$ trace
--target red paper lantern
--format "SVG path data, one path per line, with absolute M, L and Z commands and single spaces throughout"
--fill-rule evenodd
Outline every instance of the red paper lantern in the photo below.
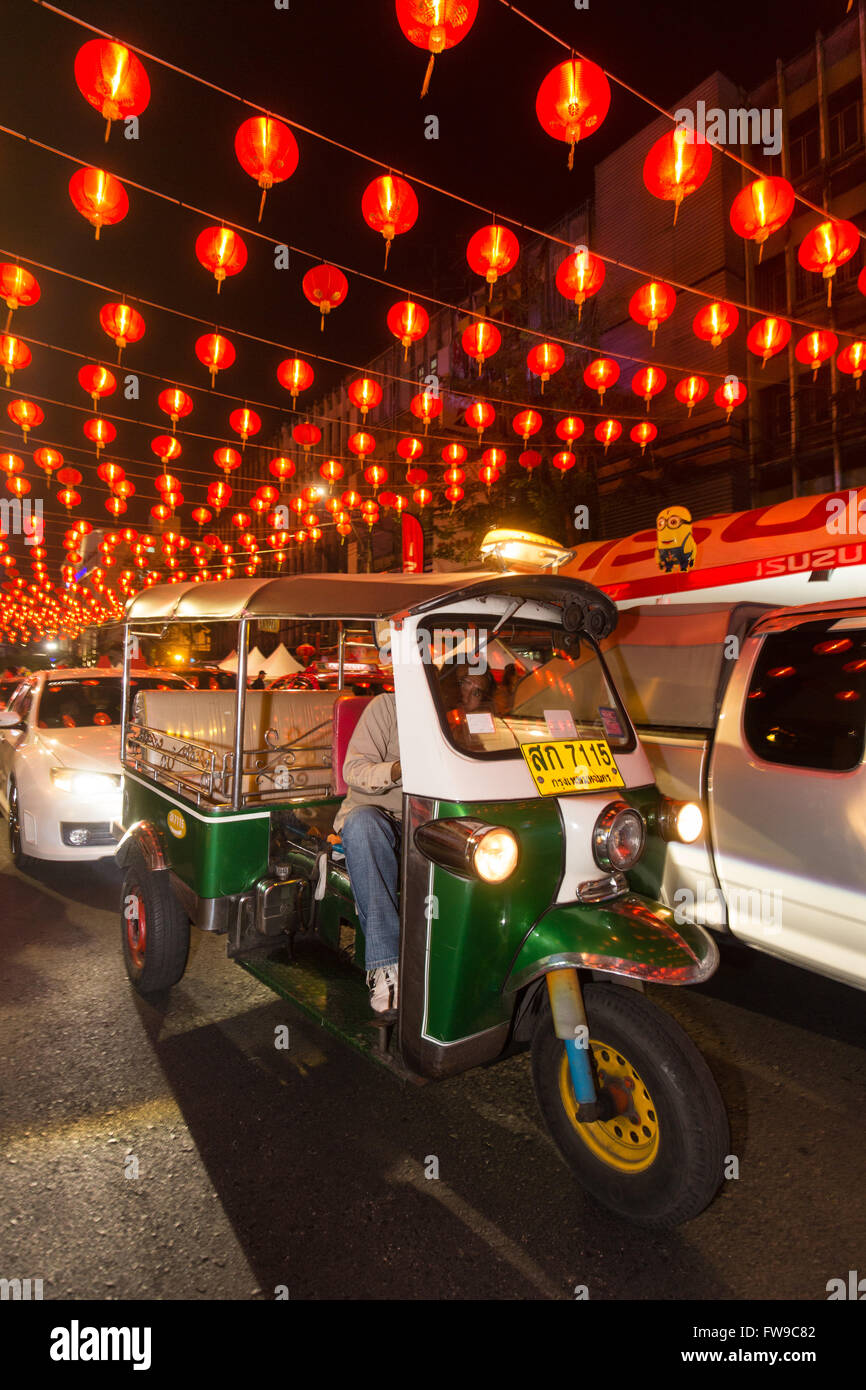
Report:
M 515 414 L 512 423 L 512 428 L 527 444 L 531 435 L 538 432 L 542 428 L 543 420 L 539 412 L 532 409 L 524 409 Z
M 0 363 L 5 373 L 5 383 L 8 388 L 11 383 L 11 378 L 15 371 L 25 368 L 30 364 L 32 357 L 29 347 L 21 340 L 13 335 L 3 334 L 0 338 Z
M 385 264 L 387 268 L 390 246 L 395 236 L 408 230 L 414 225 L 418 215 L 418 202 L 414 191 L 406 181 L 400 177 L 389 173 L 375 178 L 367 187 L 362 197 L 361 209 L 363 217 L 369 226 L 382 234 L 386 241 Z
M 402 300 L 393 305 L 387 316 L 387 325 L 392 334 L 404 345 L 404 361 L 408 356 L 408 347 L 413 343 L 420 340 L 429 329 L 429 316 L 423 308 L 411 300 Z
M 492 464 L 483 464 L 479 470 L 479 480 L 484 483 L 488 490 L 500 478 L 500 470 Z
M 231 498 L 232 494 L 232 490 L 228 482 L 216 481 L 210 484 L 208 488 L 207 497 L 208 503 L 219 513 L 223 505 L 226 505 Z
M 479 375 L 484 361 L 497 352 L 501 345 L 501 335 L 498 329 L 492 324 L 485 320 L 480 320 L 464 330 L 461 341 L 464 352 L 478 362 Z
M 367 377 L 363 377 L 353 380 L 348 387 L 348 396 L 353 405 L 360 411 L 362 420 L 366 419 L 367 412 L 381 402 L 383 395 L 383 390 L 377 382 Z
M 465 415 L 466 423 L 477 430 L 480 443 L 483 431 L 491 425 L 497 416 L 494 407 L 487 402 L 478 400 L 472 403 L 467 409 Z
M 652 196 L 675 203 L 674 226 L 676 222 L 681 201 L 699 188 L 708 176 L 712 161 L 712 148 L 699 132 L 691 131 L 686 127 L 678 127 L 660 137 L 652 146 L 644 162 L 642 179 Z
M 739 322 L 739 313 L 734 305 L 714 301 L 699 310 L 693 321 L 693 330 L 700 339 L 711 342 L 713 347 L 717 347 L 722 341 L 733 333 Z
M 790 340 L 792 332 L 791 326 L 786 320 L 770 316 L 757 321 L 750 330 L 747 336 L 747 347 L 754 354 L 762 359 L 761 364 L 762 368 L 770 357 L 774 356 L 785 348 Z
M 218 467 L 222 469 L 227 477 L 230 472 L 240 468 L 242 460 L 240 453 L 235 449 L 228 446 L 223 446 L 214 451 L 213 458 Z
M 639 370 L 632 379 L 631 386 L 632 390 L 645 401 L 648 411 L 652 399 L 663 390 L 667 383 L 667 376 L 659 367 L 648 366 Z
M 468 454 L 466 447 L 460 443 L 454 442 L 445 446 L 441 452 L 441 458 L 452 467 L 456 467 L 464 463 Z
M 232 365 L 236 359 L 236 351 L 230 340 L 218 332 L 200 336 L 195 345 L 196 354 L 199 359 L 209 370 L 212 388 L 219 371 L 224 370 Z
M 65 465 L 57 474 L 58 481 L 66 487 L 75 488 L 82 482 L 82 474 L 76 469 Z M 90 532 L 85 532 L 81 534 L 87 534 Z
M 59 491 L 57 495 L 60 502 L 68 511 L 81 504 L 81 497 L 79 493 L 73 489 L 66 488 Z
M 733 409 L 745 401 L 747 394 L 747 389 L 737 377 L 732 377 L 716 390 L 713 397 L 715 404 L 726 411 L 726 417 L 729 421 Z
M 417 506 L 422 509 L 432 501 L 432 492 L 427 488 L 422 486 L 417 488 L 413 491 L 413 499 Z
M 688 407 L 688 416 L 690 417 L 694 406 L 699 403 L 707 396 L 709 389 L 709 384 L 706 379 L 698 375 L 691 375 L 680 380 L 675 387 L 675 394 L 678 400 Z
M 324 263 L 308 269 L 302 280 L 303 292 L 309 302 L 320 309 L 320 327 L 323 332 L 325 316 L 344 301 L 348 292 L 348 282 L 346 276 L 337 267 Z
M 191 517 L 197 524 L 201 528 L 212 520 L 213 514 L 208 508 L 200 506 L 192 510 Z
M 632 427 L 630 434 L 632 442 L 639 444 L 643 455 L 648 444 L 656 439 L 658 432 L 657 426 L 651 422 L 647 421 L 643 421 Z
M 556 272 L 555 283 L 560 294 L 578 305 L 580 322 L 584 302 L 599 291 L 605 279 L 606 269 L 603 261 L 583 246 L 561 263 Z
M 543 460 L 541 453 L 535 450 L 525 450 L 519 455 L 518 464 L 530 473 L 536 468 L 540 466 Z
M 860 273 L 857 280 L 857 288 L 861 294 L 866 295 L 866 267 Z
M 22 429 L 23 436 L 25 443 L 29 430 L 43 424 L 45 416 L 40 406 L 33 402 L 21 398 L 7 403 L 7 414 L 12 421 Z
M 557 344 L 545 342 L 532 348 L 527 355 L 527 366 L 533 374 L 540 376 L 542 385 L 542 394 L 544 389 L 544 385 L 552 375 L 561 369 L 565 359 L 564 350 Z
M 314 379 L 314 373 L 312 368 L 305 360 L 298 358 L 285 359 L 277 368 L 277 377 L 279 382 L 291 395 L 294 404 L 300 391 L 310 388 Z
M 407 470 L 406 481 L 409 485 L 414 486 L 425 484 L 428 480 L 428 474 L 426 469 L 412 467 Z
M 834 355 L 838 347 L 838 337 L 832 332 L 825 330 L 816 330 L 805 335 L 797 343 L 795 349 L 795 357 L 801 364 L 811 366 L 814 379 L 822 363 Z
M 424 451 L 424 446 L 421 440 L 416 437 L 403 437 L 398 442 L 396 448 L 397 454 L 408 463 L 412 463 L 414 460 L 422 455 Z
M 558 472 L 561 478 L 564 473 L 574 467 L 576 463 L 576 458 L 573 452 L 566 450 L 561 450 L 554 454 L 551 460 L 552 465 Z
M 292 430 L 292 436 L 295 442 L 303 447 L 304 452 L 307 453 L 322 440 L 322 432 L 318 427 L 308 422 L 303 422 L 294 426 Z
M 101 399 L 114 393 L 117 386 L 116 378 L 111 371 L 104 367 L 96 365 L 86 365 L 79 370 L 78 377 L 79 384 L 90 395 L 94 405 L 94 409 L 98 411 L 98 404 Z
M 168 519 L 171 514 L 171 508 L 167 505 L 162 503 L 158 503 L 150 508 L 150 515 L 157 521 L 164 521 Z
M 410 402 L 410 410 L 412 414 L 423 422 L 426 434 L 430 423 L 441 414 L 443 406 L 442 398 L 429 391 L 424 391 L 415 395 Z
M 362 460 L 375 450 L 376 444 L 375 438 L 368 431 L 357 431 L 351 435 L 347 441 L 347 448 Z
M 109 139 L 111 121 L 139 115 L 148 105 L 151 93 L 147 72 L 138 57 L 122 44 L 110 40 L 94 39 L 84 44 L 77 53 L 74 66 L 75 80 L 83 96 L 106 120 L 105 140 Z
M 622 433 L 622 426 L 619 421 L 610 418 L 596 425 L 594 433 L 596 439 L 603 445 L 605 454 L 610 445 L 618 440 Z
M 856 389 L 860 390 L 860 380 L 866 367 L 866 342 L 858 340 L 849 345 L 838 354 L 837 361 L 837 366 L 840 371 L 853 377 L 856 383 Z
M 406 38 L 414 45 L 430 53 L 430 57 L 421 91 L 422 98 L 427 93 L 436 55 L 460 43 L 473 24 L 477 14 L 478 0 L 436 0 L 431 5 L 430 0 L 396 0 L 397 19 Z
M 98 477 L 111 488 L 125 479 L 125 470 L 118 464 L 106 461 L 99 465 L 97 472 Z
M 451 502 L 452 510 L 457 503 L 462 500 L 465 494 L 463 488 L 456 484 L 451 484 L 446 488 L 445 495 L 446 499 Z
M 324 479 L 331 485 L 343 477 L 345 470 L 343 465 L 338 460 L 330 459 L 320 465 L 319 470 L 320 476 Z
M 278 479 L 281 485 L 287 479 L 293 477 L 296 470 L 294 462 L 289 458 L 284 456 L 280 456 L 269 462 L 269 470 L 272 475 Z
M 12 453 L 7 453 L 0 454 L 0 469 L 11 476 L 24 470 L 24 463 L 23 459 Z M 78 482 L 82 475 L 78 474 Z
M 169 462 L 179 458 L 182 452 L 182 447 L 175 435 L 159 435 L 152 440 L 151 445 L 152 452 L 160 459 L 164 466 Z
M 595 359 L 586 366 L 583 375 L 584 383 L 592 389 L 597 391 L 602 402 L 606 390 L 613 386 L 620 377 L 620 367 L 613 359 L 603 357 Z
M 257 221 L 261 221 L 267 192 L 275 184 L 286 180 L 295 172 L 299 158 L 298 145 L 292 132 L 285 123 L 269 116 L 255 116 L 244 121 L 237 131 L 234 144 L 236 155 L 244 171 L 256 180 L 262 191 Z
M 31 484 L 27 479 L 22 477 L 11 476 L 7 478 L 6 486 L 8 491 L 20 498 L 27 495 L 31 490 Z
M 211 226 L 200 233 L 195 242 L 195 253 L 200 263 L 212 273 L 217 283 L 217 291 L 220 292 L 222 283 L 226 278 L 236 276 L 247 263 L 248 255 L 246 246 L 241 236 L 233 229 L 222 226 Z
M 465 481 L 465 471 L 461 468 L 457 466 L 452 466 L 447 469 L 444 475 L 444 479 L 447 484 L 459 485 Z
M 169 493 L 177 490 L 180 486 L 179 480 L 172 475 L 165 473 L 156 477 L 154 484 L 155 489 L 164 497 Z M 103 465 L 103 467 L 108 467 L 111 465 Z
M 568 169 L 573 169 L 574 147 L 582 137 L 597 130 L 605 118 L 609 109 L 611 96 L 609 83 L 602 69 L 589 60 L 572 57 L 554 67 L 541 84 L 536 99 L 536 112 L 543 129 L 550 135 L 569 144 Z
M 377 490 L 386 481 L 388 476 L 386 468 L 381 465 L 376 464 L 372 464 L 365 469 L 364 477 L 366 482 Z
M 251 524 L 252 518 L 250 514 L 242 511 L 237 511 L 232 518 L 232 524 L 239 529 L 245 529 Z
M 9 311 L 4 329 L 8 331 L 13 313 L 17 308 L 31 306 L 39 300 L 41 292 L 38 282 L 31 272 L 16 264 L 4 262 L 0 264 L 0 295 L 5 301 Z
M 145 321 L 139 312 L 125 303 L 108 303 L 101 308 L 99 315 L 99 323 L 108 336 L 112 338 L 118 348 L 118 362 L 123 348 L 140 341 L 145 332 Z
M 556 435 L 570 447 L 572 443 L 584 433 L 584 422 L 579 417 L 567 416 L 560 420 L 555 427 Z
M 787 222 L 793 212 L 795 201 L 794 189 L 786 179 L 776 176 L 756 180 L 742 189 L 735 199 L 730 212 L 730 221 L 735 232 L 745 239 L 754 241 L 760 246 L 759 262 L 763 253 L 763 246 L 767 239 Z
M 647 327 L 652 335 L 652 343 L 655 344 L 655 337 L 659 324 L 667 320 L 673 313 L 676 302 L 676 294 L 672 287 L 660 282 L 653 281 L 641 286 L 634 294 L 629 303 L 629 315 L 638 323 Z
M 174 430 L 179 419 L 183 418 L 192 412 L 193 406 L 193 401 L 187 393 L 177 388 L 164 389 L 158 396 L 158 407 L 169 416 Z
M 832 280 L 838 268 L 852 258 L 860 246 L 860 234 L 858 228 L 848 220 L 825 221 L 809 232 L 800 246 L 797 259 L 803 268 L 821 274 L 827 281 L 828 296 L 827 303 L 831 306 Z
M 353 490 L 346 490 L 341 497 L 341 501 L 344 507 L 351 510 L 360 506 L 361 500 L 360 494 Z
M 231 412 L 229 419 L 230 426 L 241 438 L 245 445 L 250 435 L 259 433 L 262 427 L 261 417 L 255 412 L 245 407 Z
M 498 473 L 505 469 L 507 461 L 507 456 L 505 450 L 495 446 L 487 449 L 482 453 L 481 460 L 482 464 L 496 469 Z
M 467 261 L 474 272 L 485 277 L 490 287 L 489 296 L 492 297 L 492 288 L 499 276 L 508 272 L 517 262 L 519 255 L 519 244 L 516 235 L 508 229 L 496 224 L 492 224 L 482 228 L 471 237 L 467 249 Z
M 261 484 L 257 490 L 256 495 L 268 508 L 279 499 L 279 489 L 270 484 Z
M 62 453 L 50 447 L 42 447 L 34 451 L 33 458 L 38 467 L 46 473 L 49 484 L 53 473 L 63 466 L 64 461 Z
M 95 239 L 99 240 L 101 227 L 105 225 L 115 225 L 125 218 L 129 210 L 129 199 L 123 184 L 110 173 L 93 167 L 82 167 L 75 172 L 69 182 L 69 194 L 75 208 L 95 228 Z

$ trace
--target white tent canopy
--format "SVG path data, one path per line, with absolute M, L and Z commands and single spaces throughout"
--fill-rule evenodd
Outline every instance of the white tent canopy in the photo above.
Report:
M 301 665 L 289 652 L 284 644 L 280 643 L 273 653 L 264 663 L 268 681 L 289 675 L 294 674 L 302 669 Z
M 261 669 L 266 669 L 266 660 L 257 646 L 248 653 L 247 672 L 248 679 L 255 679 Z M 222 669 L 236 673 L 238 668 L 238 657 L 236 651 L 219 663 Z

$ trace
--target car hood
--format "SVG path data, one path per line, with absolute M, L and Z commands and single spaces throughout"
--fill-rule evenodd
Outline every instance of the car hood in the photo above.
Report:
M 96 727 L 76 729 L 42 730 L 38 732 L 38 743 L 64 766 L 72 769 L 120 775 L 120 726 Z

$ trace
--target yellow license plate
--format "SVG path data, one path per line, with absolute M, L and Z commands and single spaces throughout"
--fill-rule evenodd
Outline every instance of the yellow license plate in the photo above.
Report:
M 597 791 L 612 787 L 623 787 L 624 783 L 607 741 L 600 739 L 574 739 L 522 744 L 521 751 L 541 795 L 550 796 Z

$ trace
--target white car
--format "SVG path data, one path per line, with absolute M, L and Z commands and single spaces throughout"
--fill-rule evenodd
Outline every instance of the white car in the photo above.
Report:
M 10 853 L 17 868 L 26 868 L 29 860 L 69 861 L 98 859 L 112 854 L 115 843 L 111 828 L 121 815 L 121 787 L 119 749 L 122 672 L 113 668 L 62 669 L 39 672 L 23 679 L 6 709 L 0 712 L 0 805 L 8 817 Z M 139 688 L 187 689 L 187 682 L 175 676 L 149 670 L 133 677 L 131 699 Z

